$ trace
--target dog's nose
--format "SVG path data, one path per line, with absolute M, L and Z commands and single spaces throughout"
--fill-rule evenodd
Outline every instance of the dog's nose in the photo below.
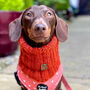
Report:
M 35 29 L 37 31 L 42 31 L 46 30 L 46 26 L 43 24 L 36 24 Z

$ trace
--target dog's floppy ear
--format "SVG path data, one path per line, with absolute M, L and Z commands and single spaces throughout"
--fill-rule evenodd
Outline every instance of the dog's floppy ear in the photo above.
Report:
M 68 25 L 61 19 L 56 15 L 57 22 L 56 29 L 56 35 L 58 39 L 60 42 L 65 42 L 63 41 L 67 40 L 68 36 Z
M 9 24 L 9 36 L 11 40 L 11 41 L 15 42 L 18 41 L 21 35 L 22 25 L 21 27 L 21 23 L 22 13 L 19 18 L 16 19 Z

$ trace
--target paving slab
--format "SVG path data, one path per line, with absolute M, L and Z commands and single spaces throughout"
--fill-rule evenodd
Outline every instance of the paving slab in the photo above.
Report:
M 19 86 L 17 84 L 15 80 L 14 75 L 9 74 L 11 75 L 7 74 L 0 74 L 0 90 L 21 90 Z

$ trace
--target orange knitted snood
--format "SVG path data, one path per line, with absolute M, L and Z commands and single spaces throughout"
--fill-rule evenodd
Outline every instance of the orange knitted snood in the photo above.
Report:
M 59 50 L 58 52 L 59 48 L 58 50 L 59 46 L 58 48 L 59 43 L 58 38 L 57 40 L 56 36 L 53 36 L 52 40 L 46 45 L 40 48 L 33 48 L 26 43 L 23 37 L 21 37 L 19 41 L 20 47 L 20 52 L 19 65 L 24 73 L 30 77 L 31 78 L 37 81 L 43 82 L 46 81 L 52 77 L 57 71 L 60 65 L 60 63 Z M 42 66 L 43 66 L 46 65 L 46 70 L 42 70 Z

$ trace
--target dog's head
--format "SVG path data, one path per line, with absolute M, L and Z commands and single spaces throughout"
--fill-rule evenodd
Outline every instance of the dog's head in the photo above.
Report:
M 46 42 L 50 40 L 55 33 L 59 41 L 64 42 L 67 38 L 68 31 L 68 27 L 66 23 L 56 15 L 54 10 L 46 6 L 42 5 L 39 6 L 32 6 L 31 8 L 27 9 L 22 13 L 20 17 L 11 22 L 9 26 L 9 34 L 10 38 L 12 41 L 16 41 L 20 38 L 22 31 L 24 31 L 25 35 L 36 43 L 42 43 Z

